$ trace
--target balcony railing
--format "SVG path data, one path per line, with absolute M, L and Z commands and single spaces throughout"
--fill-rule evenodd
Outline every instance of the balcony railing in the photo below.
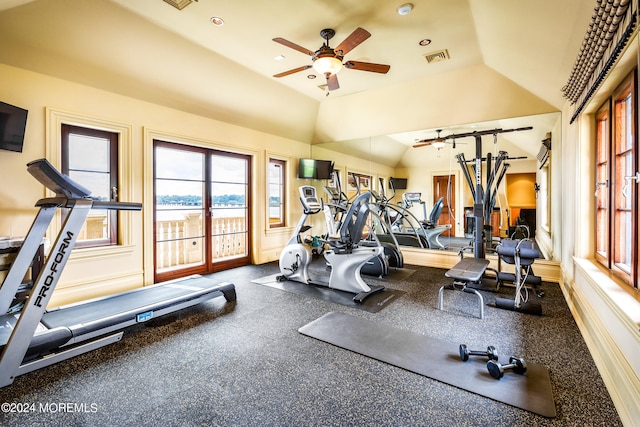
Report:
M 156 221 L 156 269 L 160 271 L 204 263 L 204 235 L 201 217 L 201 213 L 192 213 L 185 215 L 184 219 Z M 215 261 L 247 255 L 246 239 L 246 217 L 211 218 L 211 228 L 212 260 Z
M 204 235 L 201 212 L 190 212 L 181 218 L 156 221 L 156 267 L 158 271 L 168 270 L 204 264 Z M 245 217 L 234 217 L 212 218 L 211 223 L 212 261 L 218 261 L 247 255 L 247 233 Z M 107 220 L 106 215 L 92 215 L 87 221 L 79 235 L 78 240 L 102 238 L 107 228 Z

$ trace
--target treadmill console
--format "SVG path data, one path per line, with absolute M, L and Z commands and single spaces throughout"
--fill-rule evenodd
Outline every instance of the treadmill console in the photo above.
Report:
M 322 209 L 322 203 L 318 200 L 315 187 L 306 185 L 299 188 L 301 202 L 306 213 L 307 212 L 318 211 Z

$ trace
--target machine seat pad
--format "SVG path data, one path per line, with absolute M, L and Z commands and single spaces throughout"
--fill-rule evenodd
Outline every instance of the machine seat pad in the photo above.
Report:
M 489 264 L 488 260 L 480 258 L 464 258 L 444 274 L 446 275 L 444 276 L 465 282 L 475 282 L 480 280 Z

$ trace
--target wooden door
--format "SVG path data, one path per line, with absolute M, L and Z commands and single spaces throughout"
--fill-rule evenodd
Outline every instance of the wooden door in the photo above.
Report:
M 440 175 L 433 178 L 433 206 L 440 197 L 444 197 L 444 206 L 438 222 L 438 225 L 451 224 L 451 229 L 441 234 L 444 236 L 455 236 L 455 175 Z
M 156 140 L 154 144 L 154 233 L 155 283 L 194 274 L 204 274 L 244 265 L 250 264 L 250 172 L 250 156 Z

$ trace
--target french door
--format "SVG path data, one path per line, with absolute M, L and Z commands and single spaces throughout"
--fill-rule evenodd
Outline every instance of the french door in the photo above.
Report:
M 159 282 L 192 274 L 202 274 L 250 264 L 250 175 L 251 157 L 245 155 L 155 140 L 154 145 L 154 253 L 155 281 Z

